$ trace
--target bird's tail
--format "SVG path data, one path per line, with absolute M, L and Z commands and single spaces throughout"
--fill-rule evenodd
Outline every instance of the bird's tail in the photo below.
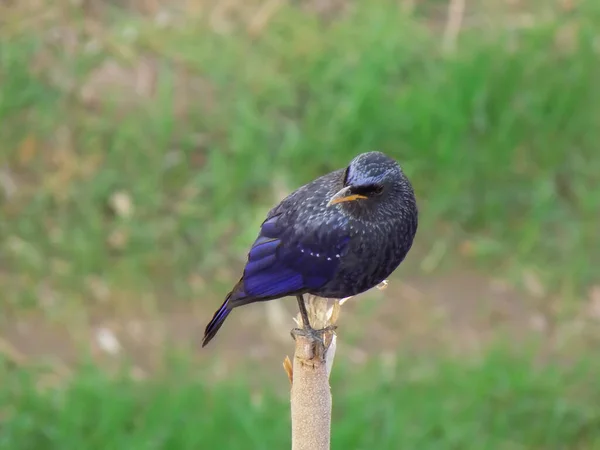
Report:
M 215 313 L 213 317 L 206 327 L 202 345 L 203 348 L 212 340 L 219 330 L 228 316 L 234 308 L 265 299 L 266 298 L 259 298 L 246 295 L 243 284 L 243 279 L 242 277 L 226 297 L 225 300 L 221 306 Z
M 229 305 L 231 294 L 227 296 L 227 297 L 222 305 L 215 313 L 213 317 L 206 327 L 202 343 L 202 347 L 204 347 L 212 340 L 219 330 L 230 313 L 231 313 L 232 309 Z

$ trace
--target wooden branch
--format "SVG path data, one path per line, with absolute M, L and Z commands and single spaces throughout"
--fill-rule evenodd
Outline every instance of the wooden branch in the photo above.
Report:
M 307 312 L 311 326 L 315 329 L 331 328 L 322 334 L 322 339 L 296 329 L 291 332 L 295 340 L 295 351 L 293 363 L 286 355 L 283 365 L 292 386 L 291 395 L 292 450 L 330 450 L 332 398 L 329 381 L 337 346 L 337 337 L 334 330 L 341 312 L 341 305 L 353 297 L 349 297 L 339 300 L 334 300 L 333 306 L 329 307 L 328 300 L 310 295 L 306 300 Z M 376 289 L 383 290 L 389 285 L 385 280 L 378 285 Z M 295 320 L 298 325 L 302 326 L 302 320 L 299 315 Z
M 330 450 L 332 396 L 330 390 L 329 379 L 335 355 L 336 345 L 336 338 L 334 329 L 324 332 L 322 340 L 309 334 L 291 332 L 295 338 L 295 350 L 293 367 L 288 357 L 283 363 L 292 385 L 291 396 L 292 450 Z M 340 311 L 339 302 L 335 301 L 333 308 L 329 308 L 327 300 L 311 296 L 307 300 L 307 309 L 312 327 L 316 329 L 321 329 L 335 325 Z M 297 323 L 302 323 L 301 319 L 297 319 Z

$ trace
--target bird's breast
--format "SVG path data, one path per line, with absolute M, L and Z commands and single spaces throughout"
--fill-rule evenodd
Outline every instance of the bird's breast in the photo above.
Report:
M 347 246 L 341 257 L 340 264 L 334 279 L 324 289 L 323 296 L 335 298 L 341 298 L 359 294 L 374 287 L 390 276 L 393 271 L 398 267 L 408 252 L 415 234 L 401 220 L 397 223 L 391 222 L 377 224 L 354 221 L 347 222 L 346 230 L 349 237 Z

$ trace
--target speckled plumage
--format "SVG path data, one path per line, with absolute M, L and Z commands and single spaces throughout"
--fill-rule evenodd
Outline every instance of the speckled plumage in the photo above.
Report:
M 206 328 L 203 347 L 213 338 L 233 308 L 254 302 L 307 293 L 327 298 L 343 298 L 361 293 L 375 286 L 388 277 L 401 263 L 412 246 L 418 223 L 417 207 L 412 186 L 396 161 L 379 152 L 369 152 L 356 156 L 348 167 L 325 175 L 297 189 L 269 212 L 249 253 L 243 276 L 229 294 Z M 367 198 L 328 205 L 331 199 L 345 186 Z

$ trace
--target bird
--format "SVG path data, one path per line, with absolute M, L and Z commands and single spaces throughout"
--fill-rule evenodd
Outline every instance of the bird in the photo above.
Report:
M 376 286 L 389 277 L 403 261 L 411 248 L 418 228 L 418 209 L 413 187 L 396 160 L 379 151 L 360 153 L 345 167 L 322 176 L 294 191 L 269 211 L 248 254 L 242 276 L 229 293 L 206 327 L 202 343 L 203 348 L 213 339 L 233 309 L 252 303 L 272 300 L 290 296 L 296 297 L 305 330 L 312 332 L 304 301 L 304 295 L 312 295 L 324 298 L 340 299 L 360 294 Z

